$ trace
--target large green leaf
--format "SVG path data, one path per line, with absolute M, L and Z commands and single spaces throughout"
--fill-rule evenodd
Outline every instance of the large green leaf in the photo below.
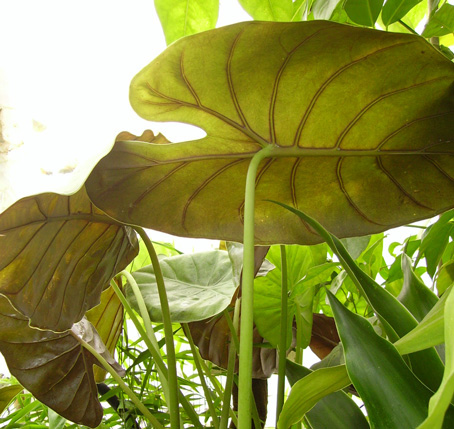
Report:
M 234 282 L 231 263 L 226 251 L 211 251 L 182 255 L 161 259 L 160 264 L 165 283 L 172 321 L 176 323 L 186 323 L 206 319 L 219 313 L 229 305 L 237 286 Z M 149 265 L 133 273 L 141 292 L 152 321 L 162 321 L 162 311 L 153 266 Z M 126 296 L 133 308 L 139 308 L 133 292 L 129 286 L 126 290 Z
M 5 297 L 0 297 L 0 351 L 4 356 L 10 371 L 20 382 L 27 389 L 39 400 L 66 418 L 74 422 L 94 427 L 100 423 L 103 413 L 102 408 L 98 400 L 98 393 L 93 374 L 92 366 L 97 362 L 95 358 L 83 348 L 75 336 L 69 331 L 62 333 L 57 333 L 30 328 L 28 320 L 14 309 Z
M 88 193 L 96 205 L 114 218 L 177 235 L 242 241 L 245 175 L 252 156 L 265 147 L 269 153 L 259 168 L 256 184 L 256 244 L 291 243 L 314 244 L 321 238 L 289 213 L 264 201 L 270 198 L 297 207 L 317 219 L 339 237 L 365 235 L 442 212 L 454 205 L 454 129 L 453 64 L 418 36 L 383 32 L 322 21 L 294 23 L 249 22 L 221 28 L 184 38 L 173 44 L 135 77 L 131 85 L 130 99 L 135 111 L 148 120 L 187 122 L 203 128 L 208 135 L 200 140 L 173 144 L 157 144 L 133 141 L 117 141 L 112 152 L 97 165 L 87 182 Z
M 202 31 L 214 28 L 218 18 L 219 0 L 154 0 L 155 7 L 165 34 L 167 45 L 182 37 Z
M 24 198 L 13 205 L 0 216 L 0 294 L 6 296 L 17 310 L 30 319 L 31 326 L 58 331 L 70 329 L 73 324 L 81 319 L 86 311 L 99 303 L 101 291 L 115 274 L 125 268 L 137 253 L 138 248 L 136 236 L 133 230 L 118 223 L 93 206 L 87 197 L 85 190 L 81 190 L 72 196 L 64 196 L 50 193 Z
M 241 5 L 248 13 L 252 17 L 256 20 L 265 21 L 291 21 L 294 13 L 293 1 L 291 0 L 238 0 Z

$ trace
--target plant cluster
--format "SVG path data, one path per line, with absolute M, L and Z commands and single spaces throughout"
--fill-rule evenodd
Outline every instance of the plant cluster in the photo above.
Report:
M 0 215 L 0 349 L 14 378 L 0 386 L 3 410 L 10 406 L 1 421 L 11 427 L 146 427 L 262 427 L 266 418 L 267 378 L 278 372 L 276 427 L 345 428 L 445 428 L 454 427 L 454 295 L 450 293 L 454 279 L 454 67 L 448 46 L 454 30 L 454 6 L 438 1 L 391 0 L 239 1 L 255 20 L 215 29 L 218 3 L 212 0 L 194 2 L 155 0 L 169 47 L 133 78 L 130 89 L 130 105 L 145 120 L 187 122 L 205 130 L 205 138 L 176 144 L 148 130 L 139 137 L 121 132 L 109 154 L 99 161 L 82 188 L 72 196 L 47 193 L 21 199 Z M 144 227 L 186 237 L 220 239 L 220 249 L 184 255 L 169 244 L 152 242 Z M 384 230 L 407 224 L 421 232 L 391 246 L 392 263 L 384 261 Z M 322 360 L 312 368 L 302 367 L 302 353 L 309 346 Z M 414 29 L 428 11 L 428 21 L 420 37 Z M 440 215 L 430 226 L 415 226 L 414 222 Z M 359 396 L 367 412 L 363 413 L 352 397 Z M 285 399 L 285 378 L 293 386 Z

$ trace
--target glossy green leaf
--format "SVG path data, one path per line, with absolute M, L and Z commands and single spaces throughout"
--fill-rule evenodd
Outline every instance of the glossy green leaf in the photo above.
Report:
M 316 246 L 287 246 L 286 249 L 288 270 L 287 274 L 288 292 L 288 307 L 287 336 L 288 342 L 287 347 L 289 347 L 292 339 L 292 323 L 296 312 L 300 311 L 304 321 L 305 347 L 309 344 L 312 325 L 312 301 L 314 293 L 314 289 L 312 285 L 300 283 L 302 279 L 307 275 L 310 268 L 326 262 L 326 245 Z M 254 282 L 254 321 L 261 335 L 275 347 L 279 344 L 281 316 L 281 263 L 279 246 L 271 246 L 266 258 L 276 267 L 264 277 L 257 277 Z
M 450 234 L 454 233 L 454 223 L 450 221 L 454 218 L 454 210 L 450 210 L 440 216 L 439 220 L 427 228 L 423 236 L 417 260 L 419 260 L 423 254 L 427 264 L 427 270 L 430 276 L 433 278 L 446 247 L 448 243 Z
M 214 28 L 218 18 L 219 4 L 219 0 L 154 0 L 155 7 L 165 34 L 166 41 L 168 45 L 180 38 L 186 36 L 196 33 Z
M 286 401 L 278 420 L 278 429 L 288 429 L 291 425 L 300 421 L 304 416 L 320 399 L 349 385 L 350 381 L 345 366 L 343 365 L 326 368 L 322 368 L 312 372 L 294 384 Z
M 391 343 L 376 334 L 371 324 L 365 319 L 347 310 L 329 291 L 328 295 L 335 318 L 336 323 L 344 348 L 346 367 L 351 380 L 365 404 L 370 422 L 372 427 L 388 429 L 415 428 L 425 419 L 428 409 L 428 405 L 432 392 L 413 374 L 395 348 Z M 454 424 L 454 409 L 450 409 L 446 419 L 446 428 Z
M 382 14 L 382 19 L 385 26 L 388 26 L 404 17 L 412 8 L 423 0 L 387 0 L 383 7 Z
M 445 414 L 450 406 L 454 396 L 454 294 L 450 293 L 446 300 L 445 307 L 444 325 L 446 354 L 446 365 L 443 379 L 439 389 L 430 400 L 429 405 L 429 413 L 428 417 L 418 429 L 438 429 L 442 427 Z
M 160 263 L 165 283 L 170 309 L 171 318 L 174 323 L 186 323 L 206 319 L 218 314 L 229 305 L 237 286 L 233 280 L 232 267 L 226 251 L 211 251 L 182 255 L 161 259 Z M 151 265 L 132 273 L 140 289 L 152 321 L 162 321 L 161 307 L 153 268 Z M 126 296 L 133 308 L 137 308 L 137 302 L 131 288 L 126 287 Z
M 47 405 L 58 413 L 71 421 L 93 427 L 97 426 L 101 421 L 103 413 L 102 408 L 98 400 L 98 393 L 93 374 L 92 366 L 97 362 L 93 356 L 82 347 L 76 338 L 70 331 L 59 333 L 34 329 L 29 327 L 28 320 L 14 309 L 5 297 L 0 297 L 0 351 L 3 355 L 10 371 L 28 391 L 32 393 L 37 399 Z
M 247 12 L 250 16 L 256 20 L 263 21 L 291 21 L 294 14 L 293 1 L 291 0 L 238 0 L 241 5 Z
M 432 37 L 437 37 L 449 34 L 454 32 L 454 6 L 445 2 L 442 7 L 435 12 L 430 18 L 423 31 L 422 36 L 427 38 Z
M 108 217 L 94 206 L 88 199 L 84 189 L 71 196 L 64 196 L 48 193 L 22 199 L 0 215 L 0 293 L 8 298 L 17 310 L 30 319 L 31 326 L 58 331 L 65 331 L 82 318 L 86 311 L 99 303 L 101 291 L 115 274 L 125 268 L 137 253 L 137 239 L 134 231 Z
M 309 421 L 311 429 L 324 429 L 328 428 L 345 429 L 368 429 L 369 425 L 364 415 L 356 404 L 347 394 L 340 390 L 321 398 L 304 416 Z M 289 381 L 292 386 L 299 380 L 312 373 L 314 371 L 287 360 L 286 369 L 286 374 Z
M 370 236 L 364 236 L 362 237 L 357 237 L 345 238 L 341 240 L 341 241 L 353 259 L 357 259 L 361 254 L 368 246 L 371 238 Z
M 421 321 L 437 302 L 438 298 L 422 281 L 414 272 L 411 259 L 404 253 L 401 260 L 404 279 L 403 286 L 398 298 L 412 314 L 416 319 L 417 321 Z
M 88 179 L 87 190 L 95 204 L 116 219 L 182 236 L 214 238 L 242 242 L 243 236 L 244 182 L 251 157 L 264 148 L 270 156 L 260 165 L 256 185 L 256 244 L 296 243 L 309 244 L 320 242 L 320 237 L 285 210 L 263 200 L 272 199 L 297 207 L 315 218 L 340 237 L 366 235 L 433 215 L 453 206 L 453 95 L 454 65 L 420 37 L 353 27 L 324 21 L 294 23 L 248 22 L 225 27 L 184 38 L 173 44 L 135 77 L 131 83 L 130 98 L 133 108 L 148 120 L 187 122 L 203 128 L 208 135 L 200 140 L 173 144 L 157 144 L 133 141 L 118 141 L 109 155 L 101 160 Z M 387 204 L 376 204 L 385 196 Z M 349 103 L 340 102 L 348 96 Z
M 444 340 L 444 319 L 445 303 L 450 291 L 450 288 L 440 299 L 420 323 L 411 331 L 394 343 L 396 347 L 401 354 L 411 353 L 441 344 Z
M 438 273 L 436 285 L 439 293 L 442 294 L 446 291 L 447 288 L 454 284 L 454 259 L 445 264 L 441 267 Z
M 15 397 L 22 391 L 23 391 L 23 387 L 19 384 L 6 384 L 4 385 L 0 385 L 0 414 L 4 413 L 3 412 L 8 406 Z
M 389 338 L 394 341 L 408 333 L 417 326 L 417 321 L 409 311 L 391 294 L 379 285 L 363 271 L 357 266 L 342 244 L 339 239 L 322 227 L 319 223 L 302 212 L 291 207 L 279 203 L 275 203 L 287 208 L 307 223 L 322 236 L 333 251 L 338 257 L 340 262 L 351 278 L 359 290 L 366 298 L 383 325 Z M 440 383 L 442 378 L 444 369 L 443 364 L 435 349 L 429 349 L 420 352 L 414 353 L 410 356 L 411 363 L 413 370 L 421 380 L 434 390 L 438 389 Z
M 344 6 L 345 11 L 348 15 L 355 23 L 368 26 L 373 27 L 380 13 L 383 4 L 383 0 L 346 0 Z

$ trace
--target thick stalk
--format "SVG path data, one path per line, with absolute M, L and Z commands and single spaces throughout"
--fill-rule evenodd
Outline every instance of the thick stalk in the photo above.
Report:
M 440 0 L 428 0 L 428 16 L 429 20 L 437 10 L 440 2 Z M 431 36 L 430 41 L 434 46 L 439 47 L 439 37 L 432 37 Z
M 155 274 L 163 319 L 168 369 L 169 396 L 168 401 L 170 417 L 170 421 L 172 429 L 180 429 L 179 406 L 178 393 L 179 389 L 178 386 L 175 351 L 172 325 L 169 306 L 163 277 L 158 258 L 152 243 L 150 239 L 142 227 L 133 227 L 142 239 L 146 247 L 150 257 Z
M 249 165 L 246 180 L 245 195 L 244 218 L 244 235 L 242 292 L 241 313 L 240 336 L 239 367 L 239 404 L 238 417 L 239 427 L 242 429 L 250 428 L 251 422 L 252 372 L 253 325 L 253 295 L 254 273 L 254 220 L 255 198 L 255 184 L 257 172 L 260 162 L 268 156 L 272 150 L 272 146 L 268 146 L 255 154 Z
M 78 340 L 84 348 L 88 350 L 110 374 L 115 380 L 124 392 L 128 395 L 131 400 L 135 405 L 143 414 L 155 428 L 164 428 L 154 416 L 144 405 L 138 398 L 135 394 L 116 372 L 100 354 L 92 347 L 82 339 L 78 338 Z
M 281 255 L 281 308 L 280 331 L 280 335 L 278 347 L 279 364 L 278 365 L 278 378 L 277 397 L 276 420 L 276 426 L 284 403 L 285 387 L 286 354 L 287 344 L 287 334 L 288 292 L 287 269 L 287 264 L 286 249 L 284 245 L 280 245 Z

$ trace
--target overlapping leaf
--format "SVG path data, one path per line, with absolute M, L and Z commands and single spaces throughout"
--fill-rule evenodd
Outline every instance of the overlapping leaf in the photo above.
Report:
M 227 251 L 211 251 L 180 255 L 161 259 L 160 264 L 164 278 L 169 305 L 171 318 L 174 323 L 186 323 L 213 317 L 225 309 L 230 303 L 237 286 L 234 282 L 231 265 Z M 141 292 L 151 319 L 155 321 L 162 321 L 162 312 L 153 265 L 149 265 L 133 273 Z M 131 288 L 126 288 L 126 296 L 132 307 L 138 309 L 137 301 Z
M 93 427 L 97 426 L 100 422 L 103 414 L 102 408 L 98 400 L 98 395 L 93 373 L 92 366 L 97 362 L 93 356 L 83 348 L 74 335 L 69 331 L 62 333 L 57 333 L 30 328 L 27 319 L 15 310 L 5 297 L 0 297 L 0 351 L 4 356 L 10 371 L 20 382 L 27 389 L 39 400 L 50 407 L 58 413 L 71 421 Z
M 124 141 L 117 142 L 111 153 L 100 162 L 88 180 L 87 189 L 95 204 L 116 219 L 184 236 L 242 241 L 245 176 L 251 157 L 264 147 L 270 152 L 260 166 L 256 181 L 256 243 L 318 243 L 320 238 L 289 213 L 264 201 L 270 199 L 281 201 L 308 213 L 339 237 L 364 235 L 385 230 L 397 225 L 428 217 L 452 207 L 454 203 L 454 99 L 453 95 L 454 65 L 420 37 L 352 27 L 324 21 L 294 23 L 258 22 L 242 23 L 194 35 L 176 42 L 139 73 L 131 83 L 131 104 L 140 115 L 148 120 L 187 122 L 203 128 L 208 135 L 200 140 L 175 144 L 159 144 Z
M 30 319 L 31 325 L 44 329 L 59 331 L 70 329 L 73 324 L 81 319 L 88 309 L 98 304 L 102 290 L 116 273 L 124 268 L 136 254 L 138 246 L 134 231 L 116 222 L 94 207 L 87 197 L 85 190 L 81 190 L 72 196 L 63 196 L 49 193 L 25 198 L 17 202 L 0 216 L 0 293 L 8 298 L 17 310 Z

